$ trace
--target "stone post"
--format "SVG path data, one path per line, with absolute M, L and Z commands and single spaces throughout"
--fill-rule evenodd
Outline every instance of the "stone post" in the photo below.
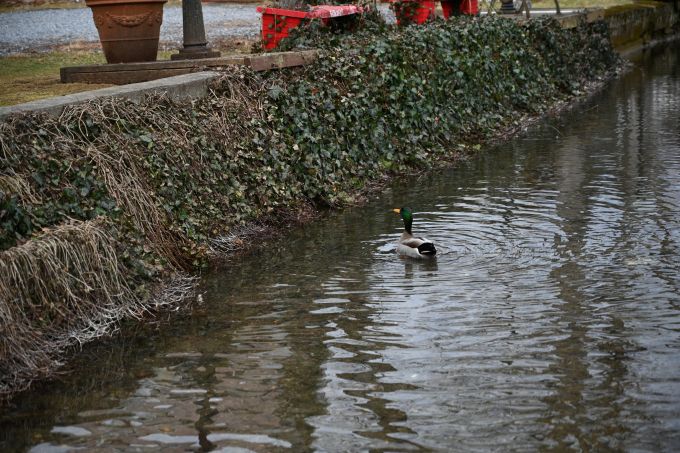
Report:
M 179 53 L 171 55 L 172 60 L 207 58 L 219 57 L 220 53 L 211 49 L 207 43 L 205 32 L 201 0 L 182 0 L 183 26 L 183 48 L 179 50 Z

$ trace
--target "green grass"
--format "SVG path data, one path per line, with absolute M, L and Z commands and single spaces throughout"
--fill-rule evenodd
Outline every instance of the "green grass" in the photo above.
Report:
M 69 52 L 57 51 L 51 53 L 0 57 L 0 84 L 3 88 L 0 92 L 0 105 L 11 105 L 49 97 L 63 95 L 86 90 L 100 88 L 108 85 L 72 84 L 61 84 L 59 71 L 62 66 L 73 66 L 105 63 L 102 52 L 82 51 Z

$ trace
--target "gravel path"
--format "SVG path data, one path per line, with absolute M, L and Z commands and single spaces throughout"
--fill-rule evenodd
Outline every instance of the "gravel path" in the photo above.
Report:
M 74 42 L 98 42 L 99 38 L 89 8 L 77 8 L 12 12 L 0 14 L 0 55 L 32 51 L 45 51 L 55 46 L 67 45 Z M 206 32 L 209 42 L 219 38 L 240 37 L 257 38 L 260 25 L 260 15 L 256 10 L 257 4 L 204 4 L 203 9 Z M 161 42 L 180 45 L 182 41 L 182 14 L 180 6 L 165 6 L 164 11 L 163 23 L 161 27 Z

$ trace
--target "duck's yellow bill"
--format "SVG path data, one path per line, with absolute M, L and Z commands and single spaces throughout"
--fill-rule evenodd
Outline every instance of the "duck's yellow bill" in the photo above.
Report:
M 399 208 L 395 208 L 394 207 L 393 212 L 400 214 L 401 213 L 401 209 Z

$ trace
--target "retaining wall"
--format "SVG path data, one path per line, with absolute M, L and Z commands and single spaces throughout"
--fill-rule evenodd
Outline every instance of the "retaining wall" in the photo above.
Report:
M 612 7 L 604 10 L 604 19 L 609 25 L 612 44 L 617 51 L 623 52 L 646 44 L 654 39 L 662 38 L 678 32 L 679 18 L 678 3 L 647 1 L 640 1 L 635 4 Z

